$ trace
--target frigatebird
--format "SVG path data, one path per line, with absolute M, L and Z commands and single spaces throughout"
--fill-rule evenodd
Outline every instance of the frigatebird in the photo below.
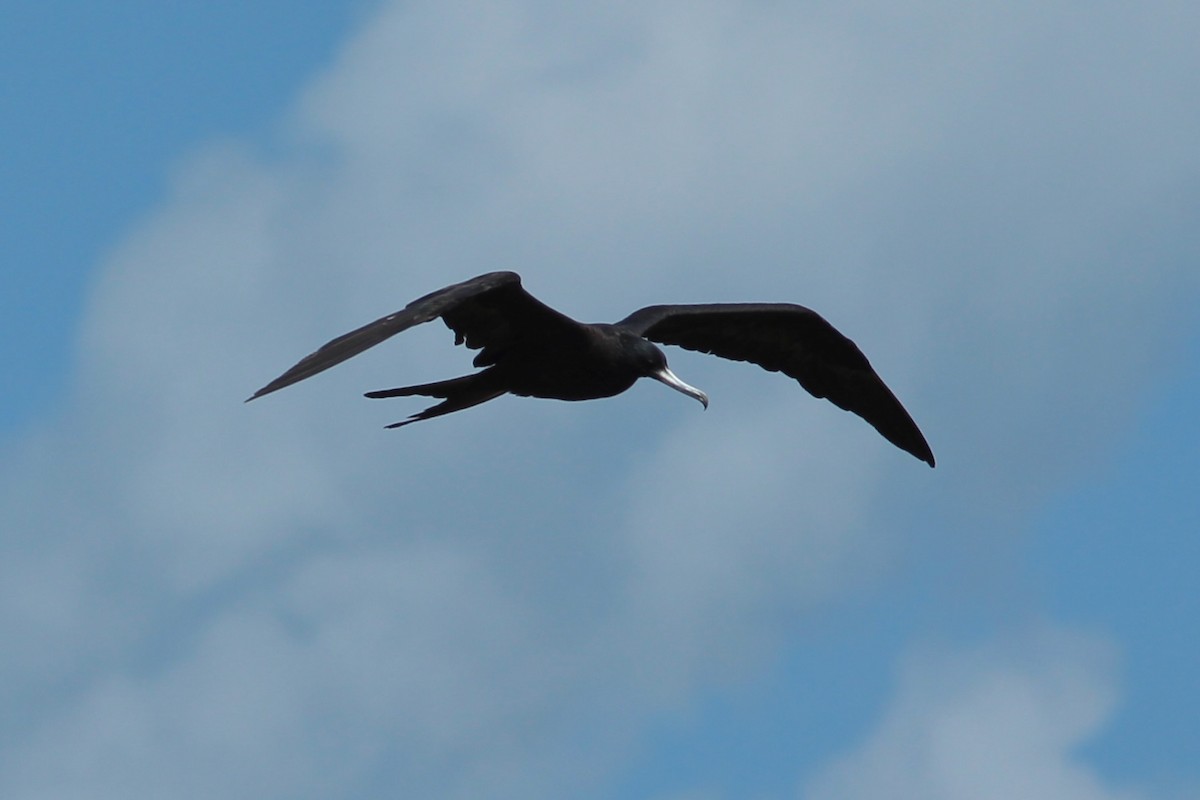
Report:
M 475 406 L 505 394 L 576 401 L 609 397 L 622 393 L 643 377 L 653 378 L 707 405 L 709 396 L 679 379 L 668 367 L 664 353 L 654 343 L 675 345 L 735 360 L 751 362 L 796 379 L 805 390 L 863 418 L 893 444 L 934 467 L 935 459 L 919 428 L 855 344 L 814 311 L 789 303 L 732 303 L 647 306 L 614 324 L 582 324 L 547 306 L 525 291 L 516 272 L 491 272 L 422 296 L 401 310 L 331 340 L 252 395 L 250 401 L 317 374 L 405 330 L 440 317 L 455 334 L 455 344 L 479 350 L 472 363 L 482 371 L 448 380 L 365 393 L 369 399 L 421 395 L 443 401 L 387 428 L 395 428 Z

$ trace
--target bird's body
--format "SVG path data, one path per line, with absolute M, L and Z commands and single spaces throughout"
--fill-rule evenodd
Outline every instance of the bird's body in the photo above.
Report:
M 610 325 L 582 325 L 587 336 L 557 338 L 551 341 L 537 340 L 515 344 L 512 358 L 505 359 L 494 368 L 503 371 L 508 382 L 510 393 L 520 396 L 576 401 L 612 397 L 629 389 L 642 375 L 622 358 L 623 340 L 631 336 Z
M 668 369 L 665 355 L 653 342 L 676 345 L 736 360 L 749 361 L 796 378 L 806 390 L 864 418 L 894 444 L 933 466 L 934 458 L 923 435 L 856 346 L 815 312 L 794 304 L 712 304 L 645 307 L 616 324 L 581 324 L 536 300 L 521 287 L 518 274 L 495 271 L 445 288 L 416 300 L 402 310 L 330 341 L 249 398 L 254 399 L 321 372 L 408 328 L 439 317 L 456 333 L 456 343 L 480 351 L 473 361 L 479 372 L 450 380 L 367 393 L 374 398 L 420 395 L 441 398 L 442 402 L 389 427 L 397 427 L 477 405 L 505 394 L 575 401 L 610 397 L 624 392 L 642 377 L 651 377 L 708 405 L 707 395 L 683 382 Z
M 616 338 L 607 336 L 596 336 L 569 348 L 553 348 L 547 352 L 544 359 L 535 364 L 520 362 L 511 374 L 511 392 L 515 395 L 572 401 L 596 399 L 611 397 L 626 391 L 641 377 L 617 358 L 620 348 Z

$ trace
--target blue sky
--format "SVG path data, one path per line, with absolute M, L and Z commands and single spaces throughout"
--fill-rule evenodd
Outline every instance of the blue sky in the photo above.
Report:
M 1200 796 L 1197 508 L 1200 300 L 1198 13 L 1179 3 L 1097 4 L 741 4 L 716 1 L 564 9 L 552 4 L 329 3 L 300 13 L 282 3 L 217 3 L 182 11 L 149 4 L 24 3 L 3 12 L 3 239 L 9 256 L 0 319 L 10 389 L 0 397 L 0 632 L 0 788 L 5 797 L 370 797 L 867 798 L 1180 798 Z M 241 398 L 319 343 L 444 284 L 496 268 L 517 268 L 535 295 L 583 320 L 614 319 L 653 301 L 786 300 L 814 306 L 858 342 L 926 431 L 940 463 L 932 472 L 781 377 L 676 350 L 671 367 L 714 399 L 707 413 L 652 385 L 600 404 L 506 400 L 398 432 L 379 430 L 417 407 L 362 401 L 360 391 L 460 374 L 470 360 L 431 325 L 287 392 L 243 407 Z
M 331 55 L 364 3 L 330 3 L 299 10 L 287 3 L 212 3 L 203 8 L 167 8 L 152 2 L 127 2 L 103 5 L 53 0 L 45 3 L 19 2 L 6 7 L 0 38 L 6 114 L 4 172 L 5 214 L 0 228 L 12 266 L 2 312 L 4 341 L 40 342 L 45 349 L 13 349 L 5 364 L 14 378 L 2 401 L 5 432 L 51 403 L 65 388 L 75 325 L 85 300 L 90 273 L 128 225 L 161 199 L 170 165 L 200 143 L 216 137 L 238 136 L 262 143 L 302 80 Z

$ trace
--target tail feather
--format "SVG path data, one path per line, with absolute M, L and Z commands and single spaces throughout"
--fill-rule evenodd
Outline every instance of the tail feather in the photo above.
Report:
M 492 369 L 466 376 L 432 383 L 368 392 L 365 396 L 371 398 L 386 398 L 408 396 L 424 396 L 444 399 L 443 401 L 404 420 L 385 426 L 391 429 L 461 410 L 486 402 L 506 393 L 507 388 L 500 383 Z
M 454 394 L 469 390 L 481 382 L 486 372 L 482 372 L 452 379 L 430 383 L 368 392 L 364 396 L 375 399 L 408 396 L 422 396 L 440 398 L 447 398 Z

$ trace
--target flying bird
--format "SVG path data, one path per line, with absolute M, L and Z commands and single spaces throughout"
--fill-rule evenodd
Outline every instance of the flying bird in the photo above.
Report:
M 396 334 L 439 317 L 455 334 L 455 344 L 479 350 L 472 363 L 481 371 L 448 380 L 365 393 L 368 398 L 419 396 L 438 398 L 442 402 L 387 427 L 394 428 L 472 407 L 506 394 L 575 401 L 615 396 L 630 388 L 641 377 L 653 378 L 707 406 L 709 396 L 674 375 L 657 343 L 673 345 L 730 359 L 750 362 L 796 379 L 805 390 L 863 418 L 894 445 L 934 467 L 935 459 L 921 431 L 857 346 L 811 309 L 788 303 L 731 303 L 647 306 L 614 324 L 582 324 L 549 307 L 526 292 L 515 272 L 493 272 L 429 293 L 396 312 L 329 341 L 249 397 L 247 402 L 312 376 L 354 356 Z

